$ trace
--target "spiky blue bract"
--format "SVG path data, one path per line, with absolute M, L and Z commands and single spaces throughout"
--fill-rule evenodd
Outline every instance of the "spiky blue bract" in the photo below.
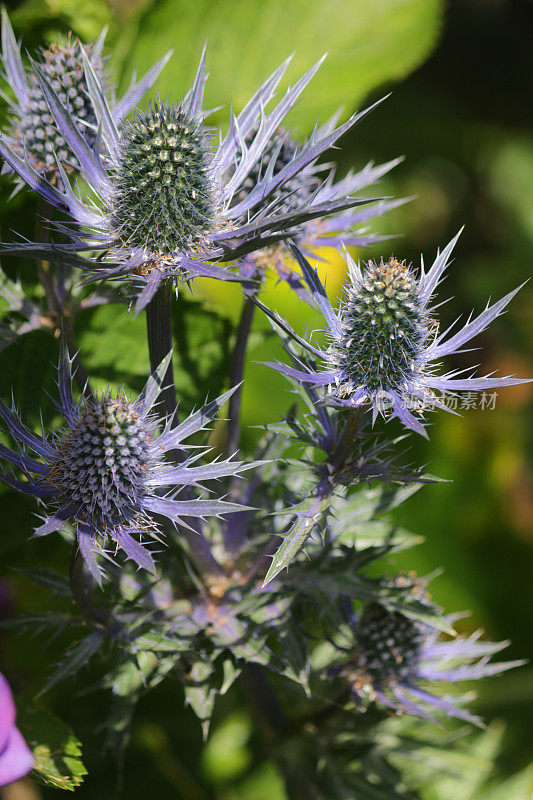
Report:
M 162 381 L 168 367 L 169 357 L 164 360 L 148 381 L 138 398 L 132 401 L 123 391 L 115 395 L 108 392 L 98 397 L 87 392 L 77 403 L 73 400 L 71 363 L 63 346 L 58 369 L 59 409 L 66 423 L 63 429 L 50 435 L 38 437 L 23 424 L 16 413 L 0 401 L 0 414 L 19 451 L 0 445 L 0 457 L 19 474 L 0 474 L 5 483 L 44 502 L 47 512 L 35 535 L 42 536 L 61 529 L 69 522 L 75 527 L 79 548 L 92 575 L 100 584 L 104 574 L 100 557 L 106 555 L 106 543 L 119 548 L 140 567 L 155 572 L 154 560 L 146 543 L 162 536 L 159 519 L 165 518 L 175 524 L 183 524 L 186 519 L 225 515 L 243 510 L 243 506 L 218 499 L 193 498 L 175 499 L 184 486 L 202 490 L 204 481 L 238 474 L 256 465 L 229 459 L 201 465 L 194 465 L 207 451 L 196 448 L 193 456 L 185 457 L 183 441 L 207 426 L 227 400 L 231 391 L 204 406 L 176 427 L 169 418 L 160 432 L 152 409 L 160 393 Z M 166 458 L 169 451 L 180 451 L 183 459 L 176 463 Z
M 525 663 L 521 661 L 489 663 L 491 656 L 508 646 L 508 642 L 496 643 L 481 641 L 481 630 L 467 636 L 443 639 L 438 631 L 426 624 L 408 618 L 399 612 L 389 610 L 377 602 L 366 603 L 358 615 L 351 620 L 348 647 L 342 646 L 344 653 L 343 662 L 330 671 L 331 676 L 342 675 L 349 685 L 353 697 L 359 710 L 363 710 L 372 702 L 388 707 L 398 713 L 406 713 L 436 722 L 443 714 L 479 724 L 480 719 L 461 706 L 468 698 L 446 694 L 442 697 L 439 693 L 460 681 L 470 681 L 498 674 Z
M 0 154 L 29 186 L 70 218 L 69 223 L 50 224 L 67 242 L 3 244 L 1 250 L 8 252 L 70 263 L 83 269 L 88 280 L 127 279 L 135 290 L 137 312 L 149 304 L 162 282 L 170 278 L 177 282 L 199 275 L 227 280 L 240 280 L 247 277 L 222 266 L 282 240 L 307 222 L 374 201 L 351 196 L 352 186 L 347 184 L 344 191 L 331 191 L 327 181 L 322 181 L 302 205 L 296 197 L 287 207 L 287 199 L 279 190 L 292 183 L 303 170 L 312 169 L 318 158 L 371 109 L 356 114 L 340 125 L 317 129 L 281 169 L 275 170 L 277 150 L 267 160 L 271 139 L 319 67 L 320 61 L 299 79 L 270 111 L 266 110 L 287 67 L 288 60 L 265 81 L 238 116 L 232 116 L 228 132 L 208 154 L 205 144 L 208 138 L 202 102 L 205 82 L 205 53 L 202 58 L 192 87 L 179 104 L 154 107 L 120 129 L 89 57 L 82 51 L 88 91 L 101 134 L 102 148 L 93 150 L 41 70 L 39 81 L 57 128 L 81 164 L 81 173 L 93 191 L 92 203 L 81 200 L 63 169 L 57 187 L 50 184 L 5 139 L 0 141 Z M 143 134 L 142 125 L 159 114 L 158 135 Z M 243 187 L 260 162 L 262 166 L 260 174 L 243 193 Z M 142 147 L 146 148 L 147 162 L 141 160 Z M 89 250 L 89 259 L 77 254 Z
M 312 163 L 302 169 L 276 190 L 274 196 L 282 210 L 288 210 L 295 206 L 306 206 L 312 199 L 315 203 L 332 201 L 336 198 L 349 196 L 374 184 L 402 160 L 398 158 L 380 165 L 368 164 L 358 172 L 350 171 L 344 178 L 336 180 L 336 166 Z M 389 238 L 369 231 L 369 221 L 406 202 L 409 198 L 394 200 L 383 200 L 362 208 L 344 210 L 323 219 L 315 219 L 301 225 L 293 231 L 292 239 L 307 255 L 317 248 L 350 246 L 364 247 Z M 273 135 L 261 161 L 256 164 L 244 183 L 239 199 L 244 199 L 262 177 L 264 169 L 268 167 L 274 176 L 283 171 L 300 153 L 304 145 L 297 142 L 289 132 L 280 127 Z M 250 254 L 245 260 L 250 276 L 266 267 L 275 267 L 281 279 L 287 280 L 294 286 L 297 276 L 283 247 L 275 245 L 259 252 Z M 315 135 L 320 136 L 335 129 L 337 117 L 333 117 Z M 252 140 L 257 130 L 252 129 L 247 138 L 247 143 Z
M 484 391 L 529 382 L 512 376 L 501 377 L 464 375 L 465 370 L 438 374 L 440 360 L 459 351 L 502 313 L 521 287 L 514 290 L 465 324 L 452 336 L 450 329 L 439 334 L 435 311 L 431 304 L 433 293 L 449 263 L 458 235 L 438 255 L 427 273 L 422 266 L 419 274 L 409 265 L 394 258 L 386 262 L 369 262 L 363 270 L 346 252 L 348 279 L 338 310 L 334 309 L 316 272 L 296 246 L 291 249 L 301 268 L 312 300 L 324 319 L 329 346 L 323 348 L 315 347 L 294 332 L 291 327 L 274 312 L 259 304 L 272 321 L 293 339 L 307 355 L 297 367 L 277 363 L 268 365 L 289 377 L 321 388 L 321 400 L 342 407 L 353 408 L 370 406 L 374 422 L 379 413 L 388 418 L 398 417 L 405 427 L 426 436 L 423 420 L 424 411 L 442 409 L 454 412 L 453 404 L 446 405 L 444 399 L 455 396 L 458 391 Z
M 41 51 L 28 70 L 24 68 L 19 45 L 15 38 L 6 10 L 2 7 L 2 63 L 6 77 L 15 97 L 10 103 L 11 116 L 10 127 L 5 137 L 22 158 L 26 158 L 39 173 L 45 174 L 52 183 L 56 183 L 60 174 L 59 161 L 64 171 L 80 170 L 81 166 L 64 133 L 58 128 L 42 88 L 42 78 L 51 86 L 79 132 L 83 135 L 91 149 L 99 149 L 98 121 L 94 106 L 91 101 L 82 56 L 84 51 L 108 96 L 112 91 L 107 85 L 102 54 L 105 32 L 92 44 L 84 45 L 70 36 Z M 132 83 L 128 91 L 118 103 L 112 100 L 113 116 L 116 122 L 120 121 L 131 109 L 154 82 L 169 57 L 169 52 L 141 81 Z

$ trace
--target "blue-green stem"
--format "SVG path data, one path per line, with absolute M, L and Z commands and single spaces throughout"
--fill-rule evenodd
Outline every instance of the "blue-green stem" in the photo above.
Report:
M 148 343 L 151 370 L 153 373 L 172 348 L 172 313 L 174 289 L 171 281 L 165 281 L 147 307 L 146 312 Z M 194 530 L 183 529 L 191 557 L 200 573 L 208 584 L 211 577 L 223 574 L 222 569 L 212 554 L 211 549 L 196 520 L 191 520 L 190 525 Z M 165 423 L 169 416 L 173 416 L 173 424 L 177 423 L 177 410 L 175 383 L 171 361 L 163 380 L 163 389 L 158 409 L 161 421 Z M 183 492 L 186 497 L 189 493 L 188 486 Z
M 241 423 L 241 404 L 242 388 L 241 383 L 243 378 L 248 341 L 251 330 L 255 307 L 252 297 L 245 295 L 236 335 L 235 345 L 232 355 L 230 367 L 230 387 L 239 386 L 230 399 L 228 410 L 228 422 L 227 445 L 228 452 L 232 454 L 238 451 L 240 447 Z

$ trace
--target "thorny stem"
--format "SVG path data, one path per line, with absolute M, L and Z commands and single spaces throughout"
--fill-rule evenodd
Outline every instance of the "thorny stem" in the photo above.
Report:
M 264 741 L 276 761 L 284 779 L 288 800 L 315 800 L 317 796 L 316 789 L 310 781 L 305 766 L 295 763 L 295 759 L 290 757 L 290 750 L 279 748 L 280 743 L 290 735 L 290 723 L 286 718 L 275 693 L 269 684 L 264 669 L 254 663 L 245 665 L 242 673 L 241 684 L 244 690 Z
M 172 348 L 172 318 L 173 286 L 171 281 L 165 281 L 161 286 L 152 300 L 147 307 L 146 312 L 148 343 L 151 371 L 153 372 Z M 223 570 L 215 559 L 197 521 L 192 519 L 189 526 L 195 530 L 184 529 L 184 535 L 187 542 L 191 556 L 196 566 L 208 584 L 210 577 L 223 575 Z M 168 416 L 172 416 L 175 425 L 177 420 L 176 411 L 177 407 L 175 386 L 172 362 L 171 361 L 166 373 L 162 380 L 164 386 L 159 405 L 159 413 L 161 421 L 165 422 Z
M 230 367 L 230 388 L 242 382 L 248 341 L 255 309 L 255 304 L 250 296 L 245 295 L 235 341 Z M 228 410 L 228 426 L 227 447 L 228 451 L 231 455 L 240 449 L 240 415 L 242 387 L 241 385 L 230 398 Z
M 335 450 L 330 458 L 329 463 L 336 472 L 342 469 L 346 463 L 353 449 L 354 443 L 362 422 L 364 413 L 364 409 L 360 407 L 351 410 L 348 418 L 344 426 Z

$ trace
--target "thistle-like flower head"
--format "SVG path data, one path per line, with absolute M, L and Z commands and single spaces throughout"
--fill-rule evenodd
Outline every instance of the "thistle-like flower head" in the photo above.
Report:
M 214 221 L 215 205 L 215 187 L 212 183 L 209 138 L 200 118 L 189 117 L 181 107 L 157 104 L 142 112 L 138 112 L 133 120 L 124 124 L 121 141 L 117 154 L 117 165 L 112 175 L 114 191 L 112 202 L 110 223 L 116 238 L 132 248 L 142 248 L 162 256 L 175 251 L 196 249 Z
M 372 395 L 393 389 L 399 393 L 409 380 L 419 355 L 430 333 L 430 323 L 427 311 L 418 300 L 416 275 L 405 263 L 392 258 L 386 263 L 369 261 L 364 272 L 354 280 L 349 282 L 340 313 L 341 331 L 339 338 L 334 339 L 330 357 L 348 378 L 341 391 L 348 392 L 364 385 Z
M 10 129 L 5 132 L 6 143 L 22 158 L 26 159 L 35 171 L 45 176 L 53 185 L 58 182 L 62 170 L 68 173 L 82 170 L 82 166 L 64 133 L 58 127 L 43 91 L 42 81 L 52 88 L 69 118 L 91 149 L 99 149 L 98 119 L 91 99 L 83 62 L 84 55 L 89 61 L 103 91 L 110 95 L 110 88 L 107 84 L 102 54 L 105 32 L 93 43 L 85 46 L 69 35 L 64 41 L 56 42 L 41 51 L 28 70 L 24 69 L 19 46 L 16 41 L 6 11 L 2 7 L 2 63 L 7 80 L 15 97 L 10 103 L 11 110 Z M 154 81 L 171 54 L 167 54 L 139 83 L 133 84 L 119 103 L 112 102 L 112 116 L 118 124 Z
M 99 398 L 87 397 L 79 409 L 75 424 L 69 427 L 59 438 L 55 457 L 47 477 L 47 483 L 55 487 L 64 501 L 79 503 L 93 520 L 96 527 L 103 531 L 128 522 L 141 506 L 145 475 L 150 466 L 150 440 L 153 435 L 149 418 L 143 418 L 132 403 L 122 396 L 107 395 Z
M 476 377 L 463 375 L 463 370 L 438 375 L 437 369 L 442 358 L 459 351 L 501 314 L 520 288 L 516 289 L 459 328 L 452 336 L 449 329 L 440 334 L 431 301 L 433 293 L 447 266 L 458 235 L 437 256 L 431 268 L 418 274 L 411 267 L 395 258 L 377 263 L 370 261 L 363 270 L 347 253 L 348 282 L 338 310 L 334 310 L 317 275 L 298 248 L 293 248 L 314 304 L 324 318 L 329 346 L 323 349 L 314 346 L 296 334 L 278 315 L 259 303 L 268 316 L 302 348 L 307 357 L 296 367 L 277 363 L 268 365 L 291 378 L 323 388 L 322 401 L 341 407 L 355 408 L 366 405 L 371 406 L 373 422 L 380 413 L 387 417 L 398 417 L 405 427 L 427 436 L 422 420 L 424 411 L 439 409 L 453 411 L 457 404 L 457 391 L 483 391 L 528 382 L 514 377 Z M 447 405 L 444 401 L 451 398 L 455 400 Z
M 336 180 L 335 165 L 311 163 L 275 190 L 274 197 L 281 210 L 288 211 L 296 206 L 304 207 L 311 202 L 329 202 L 352 194 L 372 185 L 399 163 L 401 158 L 380 165 L 368 164 L 358 172 L 350 172 L 344 178 Z M 369 232 L 368 221 L 406 202 L 409 198 L 395 200 L 381 200 L 364 208 L 346 209 L 322 219 L 314 219 L 295 228 L 292 233 L 292 239 L 305 254 L 321 247 L 367 246 L 383 240 L 388 237 Z M 261 161 L 254 166 L 243 185 L 239 199 L 243 200 L 261 179 L 264 170 L 267 166 L 275 176 L 286 168 L 300 153 L 303 146 L 286 130 L 279 128 L 272 136 Z M 248 272 L 251 276 L 264 266 L 276 268 L 280 278 L 287 280 L 294 286 L 298 275 L 291 268 L 285 249 L 278 244 L 246 256 L 242 271 L 248 267 Z M 328 121 L 316 134 L 323 135 L 335 129 L 336 117 Z M 254 128 L 246 139 L 251 141 L 256 132 Z
M 67 171 L 79 170 L 80 166 L 64 138 L 56 127 L 35 72 L 30 72 L 28 76 L 29 90 L 27 104 L 22 108 L 19 120 L 15 116 L 12 134 L 21 153 L 25 152 L 37 170 L 44 173 L 53 180 L 57 180 L 57 159 L 63 163 Z M 61 101 L 93 149 L 97 144 L 97 121 L 92 105 L 89 100 L 81 55 L 81 43 L 69 37 L 64 42 L 54 43 L 49 49 L 43 49 L 37 65 L 53 87 Z M 104 84 L 104 71 L 100 48 L 87 46 L 86 51 L 96 73 Z
M 368 676 L 369 681 L 384 685 L 395 684 L 403 680 L 408 680 L 417 669 L 423 646 L 423 632 L 421 626 L 412 620 L 395 611 L 390 612 L 378 603 L 372 602 L 365 606 L 355 629 L 357 670 Z
M 256 163 L 243 183 L 239 198 L 244 199 L 261 179 L 264 166 L 270 164 L 274 174 L 280 172 L 291 163 L 298 153 L 299 149 L 297 142 L 291 137 L 288 131 L 278 128 L 273 134 L 268 145 L 263 154 L 262 160 Z M 316 173 L 319 168 L 314 165 L 310 165 L 296 174 L 285 183 L 278 187 L 274 194 L 275 199 L 279 202 L 280 210 L 289 210 L 292 205 L 294 199 L 299 200 L 300 205 L 306 202 L 319 187 L 321 182 Z M 257 134 L 259 126 L 257 125 L 248 133 L 245 144 L 250 145 Z
M 242 510 L 242 506 L 217 499 L 174 499 L 185 486 L 202 490 L 204 480 L 238 474 L 254 464 L 229 460 L 198 466 L 192 466 L 205 451 L 201 448 L 196 454 L 175 464 L 165 459 L 168 452 L 180 449 L 185 438 L 205 428 L 230 396 L 230 392 L 207 404 L 175 428 L 169 418 L 161 432 L 151 412 L 161 390 L 161 381 L 168 367 L 169 357 L 164 360 L 136 400 L 130 400 L 123 391 L 115 395 L 108 392 L 99 397 L 86 393 L 76 404 L 73 399 L 70 362 L 63 347 L 58 373 L 59 409 L 67 421 L 64 428 L 48 437 L 39 437 L 25 427 L 15 412 L 0 401 L 0 413 L 12 437 L 19 445 L 19 452 L 0 444 L 0 457 L 17 470 L 21 478 L 6 474 L 0 476 L 5 483 L 44 502 L 48 512 L 34 535 L 41 536 L 61 529 L 69 522 L 75 526 L 79 547 L 90 571 L 99 583 L 104 578 L 99 556 L 105 554 L 106 542 L 110 541 L 138 565 L 152 572 L 156 569 L 153 558 L 143 541 L 161 537 L 160 522 L 164 517 L 176 525 L 192 517 L 220 516 Z
M 425 623 L 407 617 L 397 611 L 387 609 L 378 602 L 370 602 L 350 621 L 349 647 L 341 646 L 345 654 L 341 662 L 331 670 L 331 676 L 342 675 L 350 687 L 352 696 L 360 710 L 364 710 L 372 701 L 401 713 L 407 713 L 434 721 L 439 712 L 479 724 L 480 719 L 461 706 L 468 698 L 457 696 L 439 697 L 438 690 L 457 682 L 474 680 L 497 674 L 522 664 L 522 661 L 489 663 L 491 656 L 508 646 L 508 642 L 493 643 L 480 640 L 481 630 L 470 635 L 443 638 L 439 631 Z M 450 625 L 453 618 L 446 620 Z
M 270 111 L 266 110 L 287 67 L 288 60 L 266 80 L 237 117 L 232 117 L 227 134 L 212 149 L 202 104 L 205 82 L 205 63 L 203 54 L 193 85 L 178 105 L 156 104 L 120 128 L 87 52 L 82 51 L 88 91 L 104 145 L 95 150 L 74 124 L 70 113 L 42 71 L 38 73 L 39 83 L 58 130 L 78 159 L 83 177 L 93 190 L 94 202 L 87 203 L 77 195 L 67 175 L 62 174 L 57 188 L 43 179 L 6 139 L 0 142 L 0 154 L 29 186 L 71 217 L 69 223 L 50 223 L 57 233 L 69 242 L 3 244 L 1 250 L 69 263 L 83 269 L 90 280 L 127 279 L 136 291 L 136 312 L 145 307 L 165 279 L 177 282 L 199 275 L 228 280 L 240 280 L 250 277 L 245 265 L 241 275 L 222 266 L 279 242 L 310 221 L 372 202 L 352 195 L 355 186 L 349 181 L 332 192 L 328 179 L 317 181 L 316 160 L 370 109 L 355 115 L 340 125 L 330 124 L 318 130 L 300 148 L 286 148 L 283 165 L 277 165 L 281 145 L 271 146 L 273 136 L 319 67 L 320 61 L 296 82 Z M 301 175 L 313 180 L 313 189 L 299 194 L 294 188 Z M 91 258 L 77 255 L 90 250 Z

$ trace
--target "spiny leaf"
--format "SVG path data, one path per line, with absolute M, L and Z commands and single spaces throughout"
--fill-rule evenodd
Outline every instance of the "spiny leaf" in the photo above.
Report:
M 185 679 L 184 686 L 186 704 L 190 706 L 200 721 L 201 723 L 204 739 L 207 738 L 211 718 L 214 707 L 216 691 L 212 684 L 212 680 L 214 672 L 214 667 L 211 663 L 204 661 L 195 661 Z
M 20 569 L 19 572 L 34 582 L 44 586 L 56 594 L 70 597 L 71 593 L 70 586 L 67 580 L 63 577 L 55 573 L 49 571 L 38 569 L 31 570 L 25 569 Z
M 68 726 L 51 712 L 24 697 L 17 697 L 17 724 L 24 738 L 34 753 L 35 765 L 29 776 L 47 786 L 72 791 L 82 783 L 87 772 L 81 759 L 81 744 Z
M 296 555 L 301 549 L 309 536 L 315 528 L 320 527 L 324 524 L 331 501 L 331 495 L 315 495 L 297 506 L 297 519 L 288 533 L 284 535 L 283 543 L 278 549 L 273 557 L 272 562 L 263 583 L 263 587 L 270 583 L 283 569 L 287 568 Z
M 87 664 L 92 656 L 101 648 L 104 640 L 104 633 L 100 631 L 95 631 L 74 645 L 67 651 L 58 667 L 49 678 L 40 694 L 44 693 L 61 681 L 70 676 L 75 674 Z

